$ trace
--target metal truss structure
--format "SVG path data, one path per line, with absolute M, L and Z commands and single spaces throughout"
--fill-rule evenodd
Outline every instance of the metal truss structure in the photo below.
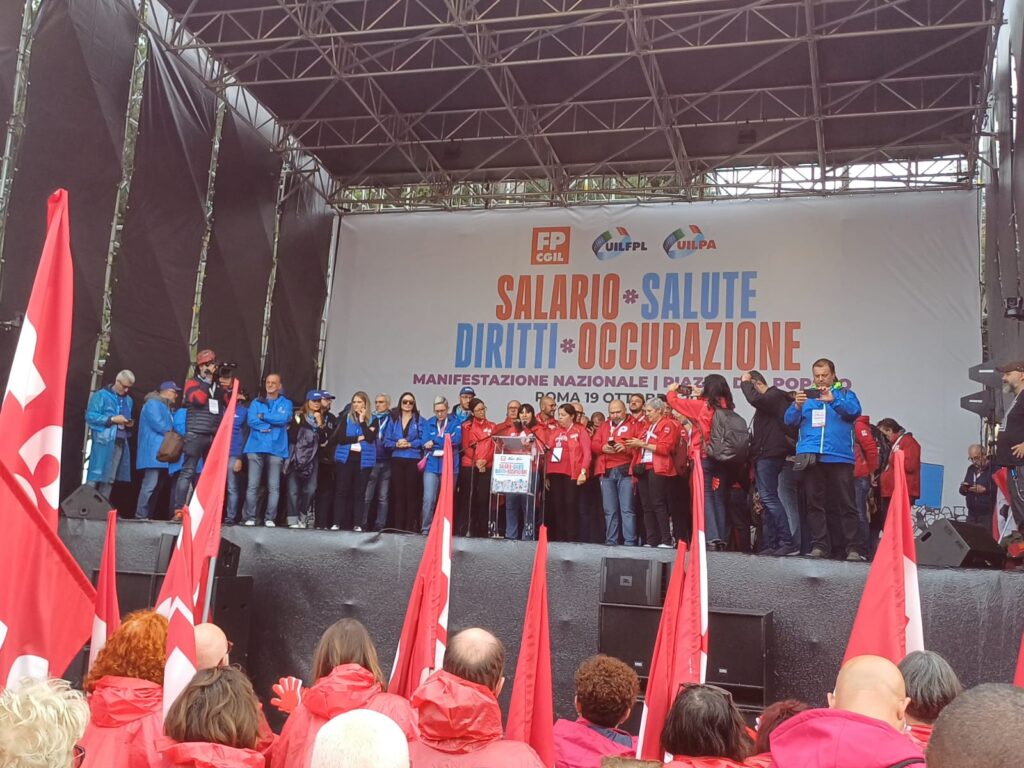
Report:
M 178 30 L 169 40 L 174 52 L 201 62 L 209 87 L 248 93 L 275 118 L 278 145 L 290 143 L 317 158 L 334 178 L 333 201 L 350 210 L 578 203 L 637 198 L 684 200 L 751 195 L 824 194 L 883 188 L 913 189 L 970 186 L 977 178 L 978 148 L 990 87 L 995 32 L 1002 19 L 1002 3 L 984 0 L 165 0 Z

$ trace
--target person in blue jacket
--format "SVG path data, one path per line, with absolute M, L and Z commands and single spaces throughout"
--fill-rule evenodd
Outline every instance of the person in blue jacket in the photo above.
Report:
M 422 455 L 426 421 L 420 416 L 414 395 L 410 392 L 404 392 L 399 399 L 398 408 L 394 409 L 384 431 L 384 447 L 391 451 L 391 484 L 390 491 L 391 503 L 394 514 L 394 524 L 397 529 L 412 532 L 422 530 L 418 519 L 422 504 L 423 482 L 417 465 Z
M 371 414 L 368 394 L 361 390 L 352 395 L 349 407 L 340 415 L 330 442 L 335 445 L 333 520 L 330 530 L 353 530 L 359 532 L 366 528 L 367 506 L 365 498 L 367 484 L 372 470 L 376 462 L 376 443 L 378 435 L 379 423 Z
M 461 447 L 462 433 L 461 427 L 462 421 L 449 411 L 449 401 L 441 395 L 434 398 L 433 410 L 435 415 L 426 422 L 424 433 L 423 449 L 428 453 L 423 475 L 423 496 L 421 533 L 425 535 L 429 533 L 434 514 L 439 491 L 443 460 L 444 437 L 450 435 L 453 452 L 453 481 L 457 476 L 459 465 L 459 451 Z
M 239 511 L 244 496 L 239 492 L 244 490 L 243 480 L 244 474 L 243 450 L 250 431 L 248 424 L 248 396 L 244 389 L 239 386 L 232 430 L 232 437 L 229 452 L 229 462 L 227 475 L 225 524 L 233 525 L 239 522 Z
M 140 413 L 138 427 L 138 452 L 136 460 L 136 469 L 142 471 L 143 475 L 136 507 L 135 518 L 140 520 L 149 519 L 153 516 L 153 504 L 167 476 L 167 463 L 158 460 L 157 455 L 166 433 L 174 430 L 172 413 L 178 394 L 182 390 L 172 381 L 164 381 L 157 390 L 147 395 Z
M 85 420 L 91 436 L 91 450 L 88 463 L 87 482 L 109 499 L 114 481 L 131 482 L 131 460 L 128 440 L 133 423 L 132 416 L 132 399 L 128 393 L 135 381 L 135 375 L 129 370 L 122 370 L 116 375 L 114 383 L 97 391 L 89 399 Z
M 785 412 L 784 421 L 788 427 L 799 427 L 796 468 L 803 474 L 811 549 L 810 556 L 816 558 L 829 557 L 834 549 L 845 552 L 846 559 L 852 561 L 866 561 L 867 543 L 862 536 L 854 490 L 854 424 L 861 411 L 861 404 L 852 390 L 844 388 L 837 379 L 834 362 L 823 357 L 812 365 L 813 389 L 797 391 L 794 401 Z M 830 518 L 839 525 L 844 541 L 831 543 L 828 523 Z
M 247 417 L 250 433 L 244 448 L 248 466 L 248 482 L 244 510 L 244 526 L 256 526 L 257 508 L 263 480 L 266 475 L 267 501 L 264 523 L 266 527 L 275 527 L 280 495 L 280 483 L 282 466 L 288 455 L 288 426 L 294 410 L 291 402 L 283 396 L 281 378 L 277 373 L 270 373 L 264 379 L 264 395 L 251 402 Z

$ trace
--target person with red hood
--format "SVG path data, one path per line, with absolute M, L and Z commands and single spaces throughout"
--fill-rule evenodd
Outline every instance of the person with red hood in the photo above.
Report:
M 661 744 L 665 751 L 673 756 L 669 768 L 766 768 L 768 764 L 763 758 L 748 760 L 753 751 L 753 743 L 743 718 L 728 692 L 716 686 L 704 684 L 690 684 L 684 686 L 677 696 L 669 712 L 661 733 Z
M 671 479 L 678 476 L 674 456 L 677 450 L 681 424 L 669 414 L 665 402 L 658 398 L 651 398 L 645 405 L 645 425 L 635 431 L 634 436 L 624 442 L 633 452 L 630 474 L 638 480 L 638 489 L 644 513 L 644 521 L 648 547 L 669 548 L 673 547 L 673 534 L 670 526 L 669 497 Z M 683 533 L 677 530 L 676 537 L 683 537 Z
M 545 768 L 535 750 L 525 743 L 503 739 L 502 717 L 497 698 L 504 684 L 503 670 L 505 650 L 501 642 L 485 629 L 471 628 L 462 631 L 450 638 L 444 655 L 443 669 L 430 676 L 412 695 L 411 703 L 418 716 L 419 738 L 410 743 L 410 763 L 417 768 Z
M 163 761 L 155 746 L 162 731 L 163 676 L 166 656 L 167 619 L 151 610 L 142 610 L 129 614 L 98 655 L 83 684 L 89 702 L 91 717 L 80 743 L 86 753 L 80 768 L 163 768 Z
M 489 497 L 495 445 L 492 439 L 496 425 L 486 418 L 487 408 L 483 401 L 475 397 L 469 403 L 469 416 L 462 424 L 462 449 L 461 466 L 457 480 L 458 505 L 456 509 L 455 530 L 456 535 L 486 536 L 489 514 Z
M 911 739 L 924 749 L 929 742 L 934 724 L 943 709 L 963 691 L 963 687 L 954 670 L 942 656 L 932 651 L 913 651 L 898 664 L 904 678 L 907 692 L 910 702 L 907 708 L 907 718 Z
M 623 662 L 600 653 L 584 661 L 576 671 L 574 701 L 579 718 L 574 721 L 558 719 L 554 726 L 555 768 L 600 768 L 603 756 L 634 757 L 636 748 L 636 738 L 618 728 L 629 717 L 639 692 L 639 681 L 635 672 Z
M 875 656 L 860 656 L 848 660 L 839 673 L 834 692 L 828 694 L 829 708 L 808 710 L 783 723 L 771 735 L 772 768 L 920 768 L 926 764 L 921 750 L 907 735 L 907 708 L 909 703 L 903 678 L 898 668 L 888 659 Z
M 878 429 L 884 435 L 891 445 L 889 459 L 880 476 L 880 488 L 882 500 L 882 518 L 880 522 L 883 525 L 894 489 L 894 464 L 892 456 L 896 450 L 904 451 L 906 478 L 910 503 L 914 504 L 921 492 L 921 446 L 911 433 L 906 431 L 898 422 L 891 418 L 884 418 L 878 422 Z
M 259 738 L 260 713 L 258 702 L 250 682 L 244 673 L 231 667 L 216 667 L 200 670 L 171 706 L 164 723 L 165 737 L 160 740 L 158 748 L 169 768 L 265 768 L 265 757 L 255 749 Z
M 574 405 L 567 403 L 559 407 L 557 413 L 558 426 L 548 437 L 546 480 L 549 485 L 547 523 L 553 541 L 578 541 L 581 487 L 587 482 L 591 461 L 591 437 L 584 426 L 580 425 L 577 420 L 579 413 Z
M 872 431 L 869 416 L 861 414 L 854 423 L 854 454 L 855 458 L 854 477 L 854 489 L 862 536 L 866 544 L 870 539 L 870 525 L 868 515 L 868 502 L 872 486 L 876 484 L 879 467 L 879 450 Z
M 274 768 L 309 768 L 316 735 L 322 726 L 335 716 L 356 709 L 369 709 L 388 716 L 400 726 L 407 739 L 412 740 L 416 735 L 415 715 L 405 699 L 385 692 L 386 684 L 379 666 L 376 650 L 364 625 L 354 619 L 340 619 L 324 632 L 316 649 L 313 667 L 315 683 L 302 694 L 301 701 L 290 715 L 274 747 L 271 762 Z

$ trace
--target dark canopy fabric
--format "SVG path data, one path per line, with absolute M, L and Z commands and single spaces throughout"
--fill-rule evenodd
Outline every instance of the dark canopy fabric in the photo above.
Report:
M 116 270 L 117 281 L 112 294 L 112 331 L 107 370 L 131 369 L 137 374 L 136 392 L 146 392 L 168 378 L 181 382 L 189 366 L 189 333 L 192 320 L 197 271 L 205 222 L 205 207 L 215 114 L 214 96 L 170 54 L 151 37 L 139 131 L 135 152 L 135 167 Z
M 83 417 L 89 391 L 93 355 L 100 326 L 104 273 L 117 187 L 121 176 L 123 135 L 131 69 L 138 29 L 134 15 L 115 0 L 51 0 L 42 6 L 31 60 L 25 130 L 19 153 L 6 226 L 0 319 L 7 319 L 25 310 L 44 239 L 47 197 L 58 186 L 69 190 L 71 244 L 74 263 L 74 319 L 65 413 L 62 491 L 66 493 L 81 481 L 74 474 L 80 466 L 84 428 Z M 17 339 L 15 333 L 0 337 L 0 370 L 8 371 Z
M 0 5 L 0 126 L 5 126 L 11 114 L 13 97 L 13 86 L 16 74 L 17 54 L 20 33 L 23 17 L 23 3 L 18 0 L 1 0 Z

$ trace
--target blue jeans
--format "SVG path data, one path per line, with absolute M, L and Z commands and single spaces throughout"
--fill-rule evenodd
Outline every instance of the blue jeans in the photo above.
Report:
M 535 519 L 536 515 L 536 495 L 532 496 L 528 494 L 507 494 L 505 498 L 505 505 L 506 523 L 505 538 L 514 540 L 525 539 L 534 539 L 536 535 Z M 532 492 L 536 494 L 539 475 L 539 471 L 534 471 L 531 478 Z
M 724 467 L 719 462 L 705 457 L 701 460 L 704 473 L 705 515 L 706 537 L 707 541 L 723 541 L 728 529 L 726 525 L 726 509 L 729 487 L 729 479 Z M 713 490 L 713 481 L 717 477 L 719 481 L 717 490 Z
M 871 479 L 869 475 L 864 477 L 854 478 L 854 486 L 855 498 L 860 526 L 861 538 L 870 553 L 872 544 L 868 516 L 868 500 L 871 489 Z
M 301 523 L 308 527 L 312 527 L 310 511 L 310 505 L 317 486 L 317 466 L 314 465 L 308 477 L 304 478 L 300 477 L 294 469 L 287 477 L 288 500 L 287 519 L 287 525 L 293 525 Z
M 126 443 L 125 439 L 116 439 L 110 464 L 111 468 L 109 475 L 111 478 L 110 482 L 98 482 L 94 483 L 94 487 L 109 501 L 112 490 L 121 461 L 121 457 L 123 453 Z
M 245 521 L 255 520 L 264 470 L 266 470 L 267 500 L 265 515 L 266 520 L 275 520 L 279 503 L 281 470 L 284 459 L 278 455 L 250 453 L 246 455 L 248 463 L 248 484 L 243 516 Z
M 153 502 L 166 476 L 166 470 L 159 468 L 146 468 L 144 472 L 138 498 L 135 519 L 151 519 Z
M 440 485 L 441 475 L 428 471 L 424 471 L 423 476 L 423 503 L 421 513 L 421 533 L 425 535 L 429 533 L 436 506 Z
M 376 517 L 373 526 L 373 531 L 382 531 L 387 525 L 389 501 L 389 492 L 391 469 L 390 462 L 386 461 L 382 462 L 378 461 L 371 470 L 369 480 L 367 484 L 364 499 L 368 517 L 371 513 L 373 502 L 377 503 Z
M 784 461 L 782 470 L 779 476 L 778 493 L 786 514 L 792 541 L 801 547 L 801 553 L 805 554 L 810 551 L 804 548 L 801 518 L 800 492 L 797 477 L 793 470 L 792 462 Z
M 600 479 L 600 483 L 605 524 L 605 545 L 618 545 L 621 536 L 626 546 L 636 546 L 638 543 L 636 527 L 636 514 L 633 507 L 634 497 L 632 480 L 629 474 L 629 465 L 607 469 Z
M 756 483 L 764 511 L 764 523 L 767 546 L 772 549 L 791 546 L 793 541 L 788 522 L 787 514 L 779 495 L 779 485 L 780 475 L 786 463 L 783 457 L 758 459 L 755 466 Z
M 238 522 L 239 512 L 239 508 L 241 500 L 239 492 L 241 485 L 241 480 L 242 472 L 234 472 L 234 463 L 242 457 L 240 456 L 230 456 L 229 460 L 227 473 L 226 512 L 226 520 L 232 522 Z

